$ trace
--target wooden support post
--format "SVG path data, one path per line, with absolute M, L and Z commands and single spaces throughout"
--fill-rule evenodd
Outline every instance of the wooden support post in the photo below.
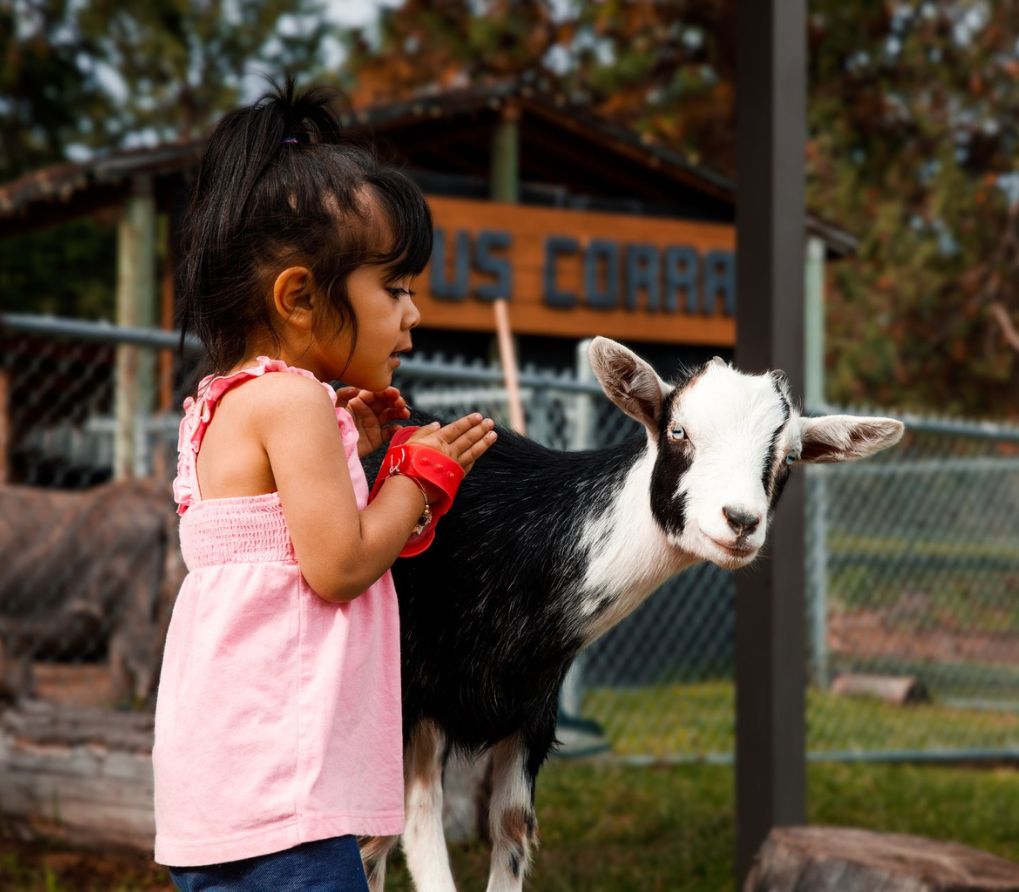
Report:
M 519 202 L 519 108 L 510 104 L 504 110 L 493 137 L 491 161 L 491 196 L 495 201 Z M 507 297 L 494 300 L 493 308 L 495 317 L 500 359 L 503 368 L 511 426 L 517 433 L 526 434 L 526 427 L 520 394 L 515 346 L 510 325 Z
M 150 177 L 136 177 L 123 206 L 118 230 L 117 303 L 117 321 L 119 325 L 131 327 L 153 327 L 155 322 L 155 207 Z M 120 479 L 137 476 L 143 456 L 139 453 L 139 446 L 143 441 L 139 423 L 153 409 L 154 370 L 151 352 L 135 346 L 122 345 L 117 348 L 115 398 L 114 478 Z
M 736 361 L 748 373 L 777 367 L 786 370 L 795 392 L 803 392 L 803 305 L 805 253 L 804 156 L 806 137 L 806 0 L 762 0 L 736 5 L 737 267 L 738 296 Z M 773 827 L 800 824 L 805 821 L 805 703 L 804 490 L 802 474 L 792 474 L 769 533 L 770 547 L 751 570 L 736 574 L 736 743 L 737 875 L 743 880 L 757 851 Z
M 172 248 L 171 223 L 169 215 L 161 215 L 159 222 L 158 236 L 161 261 L 160 290 L 160 327 L 167 332 L 174 329 L 175 300 L 174 277 L 174 260 Z M 170 349 L 159 350 L 159 392 L 158 407 L 160 411 L 168 411 L 174 408 L 174 351 Z
M 9 483 L 11 478 L 10 462 L 11 425 L 10 420 L 10 374 L 5 368 L 0 368 L 0 484 Z

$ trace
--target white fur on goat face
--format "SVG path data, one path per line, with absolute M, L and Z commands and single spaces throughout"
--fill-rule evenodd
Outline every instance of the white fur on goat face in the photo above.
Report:
M 675 388 L 663 403 L 657 442 L 658 455 L 651 483 L 652 510 L 671 543 L 686 553 L 731 568 L 743 566 L 755 557 L 766 537 L 770 511 L 788 475 L 787 458 L 799 453 L 798 415 L 792 407 L 782 378 L 771 375 L 745 375 L 716 359 L 685 383 Z
M 903 436 L 903 423 L 891 418 L 846 416 L 802 417 L 790 400 L 785 377 L 780 371 L 757 375 L 742 374 L 717 357 L 676 385 L 666 385 L 646 362 L 612 340 L 595 338 L 589 354 L 592 367 L 607 396 L 625 412 L 645 426 L 654 463 L 650 476 L 651 521 L 664 532 L 667 542 L 688 559 L 711 561 L 725 568 L 740 568 L 754 559 L 765 539 L 769 521 L 790 471 L 799 462 L 837 462 L 861 458 L 893 445 Z

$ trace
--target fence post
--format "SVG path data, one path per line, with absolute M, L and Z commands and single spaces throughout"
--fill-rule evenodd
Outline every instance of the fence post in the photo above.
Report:
M 600 727 L 596 723 L 580 718 L 584 688 L 584 670 L 587 653 L 582 650 L 571 665 L 561 687 L 559 702 L 559 723 L 561 728 L 568 728 L 573 731 L 573 740 L 564 743 L 564 750 L 572 749 L 577 752 L 592 753 L 602 751 L 608 747 Z M 578 391 L 574 398 L 573 430 L 569 439 L 571 449 L 576 451 L 594 448 L 593 423 L 595 408 L 595 396 L 590 393 Z M 575 375 L 578 383 L 593 383 L 595 379 L 588 358 L 588 350 L 592 340 L 588 338 L 577 342 L 575 356 Z
M 593 430 L 592 419 L 594 408 L 592 394 L 578 391 L 574 398 L 574 420 L 573 429 L 570 439 L 570 448 L 576 451 L 593 448 L 592 434 Z M 560 712 L 569 716 L 579 716 L 584 688 L 583 676 L 584 672 L 585 652 L 581 651 L 572 664 L 563 683 L 560 695 Z M 575 373 L 578 383 L 589 383 L 595 380 L 588 358 L 588 352 L 592 339 L 586 338 L 577 343 L 575 351 Z
M 828 564 L 827 529 L 828 517 L 828 468 L 822 465 L 805 467 L 807 489 L 810 542 L 809 570 L 807 580 L 811 629 L 811 653 L 814 685 L 819 690 L 826 690 L 829 684 L 829 657 L 827 645 L 827 598 Z
M 828 469 L 823 466 L 808 466 L 806 477 L 810 549 L 808 558 L 807 592 L 810 627 L 813 683 L 820 690 L 825 690 L 829 683 L 827 639 L 827 535 Z M 825 380 L 824 275 L 825 247 L 822 240 L 814 236 L 808 239 L 805 275 L 804 340 L 804 402 L 809 411 L 825 406 Z
M 125 199 L 118 228 L 117 305 L 117 321 L 120 326 L 139 328 L 155 328 L 155 207 L 151 178 L 140 176 L 133 179 L 130 192 Z M 114 479 L 144 475 L 144 432 L 140 430 L 142 415 L 151 413 L 154 384 L 153 356 L 147 348 L 122 344 L 117 346 L 115 396 Z

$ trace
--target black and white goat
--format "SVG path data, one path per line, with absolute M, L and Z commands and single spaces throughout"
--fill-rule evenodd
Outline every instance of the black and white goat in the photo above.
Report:
M 863 457 L 897 443 L 904 429 L 896 419 L 841 416 L 803 418 L 792 403 L 783 374 L 743 375 L 718 357 L 669 386 L 644 361 L 617 343 L 600 337 L 590 347 L 590 362 L 608 398 L 646 428 L 646 434 L 616 446 L 590 452 L 557 452 L 506 431 L 466 478 L 453 509 L 442 521 L 430 551 L 393 567 L 401 611 L 406 783 L 406 825 L 402 842 L 415 887 L 423 892 L 455 890 L 442 830 L 442 770 L 450 751 L 491 752 L 492 788 L 489 824 L 493 847 L 488 892 L 520 891 L 536 838 L 534 781 L 554 742 L 559 687 L 576 653 L 630 613 L 668 578 L 702 560 L 733 569 L 749 564 L 763 544 L 771 515 L 793 465 L 802 462 L 832 462 Z M 396 838 L 366 840 L 363 851 L 374 892 L 383 889 L 386 857 Z

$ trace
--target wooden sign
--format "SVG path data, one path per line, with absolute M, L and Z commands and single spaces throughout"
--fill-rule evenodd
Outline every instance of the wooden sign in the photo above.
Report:
M 733 225 L 548 208 L 430 196 L 435 238 L 431 263 L 413 285 L 424 328 L 494 331 L 493 299 L 507 297 L 512 330 L 519 333 L 574 337 L 604 335 L 625 340 L 728 346 L 735 344 L 735 231 Z

